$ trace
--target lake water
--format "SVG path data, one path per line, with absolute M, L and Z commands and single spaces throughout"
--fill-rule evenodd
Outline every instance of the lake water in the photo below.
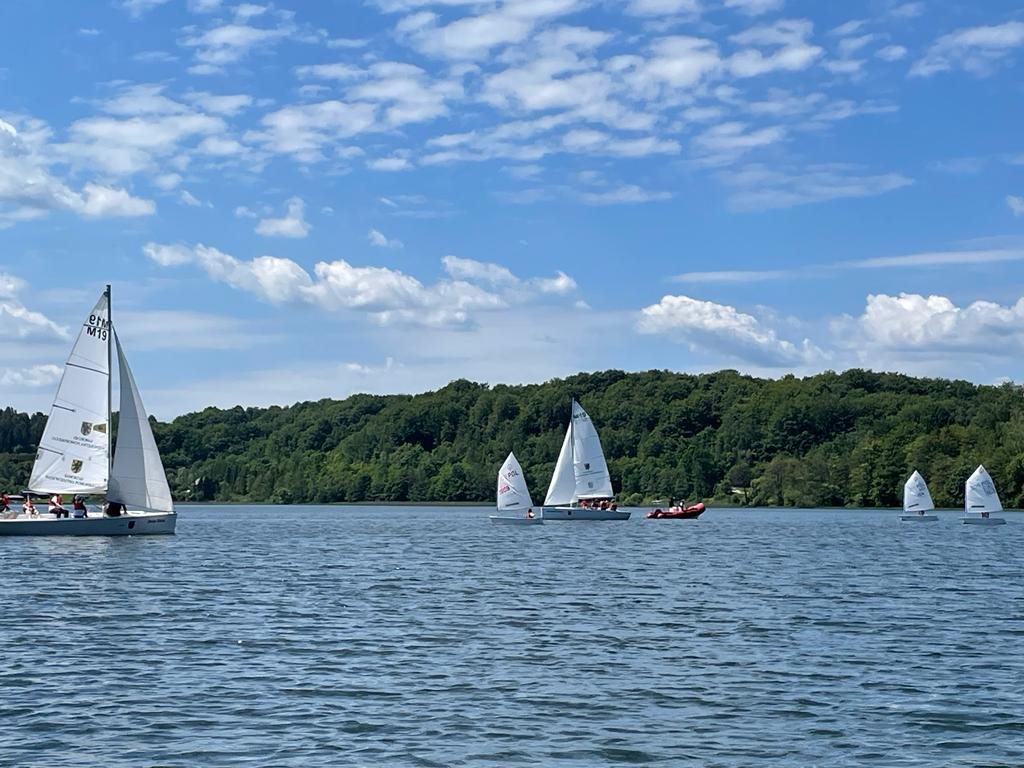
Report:
M 580 766 L 1019 766 L 1024 764 L 1024 587 L 1020 563 L 1024 518 L 1013 514 L 1002 528 L 963 526 L 952 511 L 933 524 L 899 524 L 896 512 L 711 510 L 700 520 L 553 524 L 532 528 L 491 526 L 484 508 L 288 507 L 191 506 L 181 509 L 177 536 L 127 539 L 0 539 L 0 766 L 63 766 Z

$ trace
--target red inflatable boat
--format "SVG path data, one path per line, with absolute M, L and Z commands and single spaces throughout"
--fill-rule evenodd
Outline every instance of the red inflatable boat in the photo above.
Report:
M 703 503 L 698 503 L 694 505 L 685 507 L 675 506 L 671 507 L 667 510 L 657 509 L 647 513 L 646 517 L 652 519 L 696 519 L 704 512 L 706 507 Z

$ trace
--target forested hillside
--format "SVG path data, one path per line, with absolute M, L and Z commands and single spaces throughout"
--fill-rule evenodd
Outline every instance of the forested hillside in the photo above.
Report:
M 1024 399 L 1017 385 L 979 386 L 968 383 L 852 370 L 803 378 L 757 379 L 729 371 L 694 376 L 660 371 L 630 374 L 617 371 L 583 374 L 538 385 L 489 387 L 460 379 L 438 391 L 414 396 L 356 396 L 284 407 L 209 409 L 154 426 L 176 500 L 281 502 L 493 500 L 496 470 L 510 449 L 520 458 L 536 502 L 542 499 L 564 434 L 571 395 L 578 398 L 598 426 L 616 489 L 626 503 L 672 495 L 684 499 L 719 497 L 746 504 L 892 506 L 900 504 L 903 481 L 914 467 L 923 472 L 938 506 L 962 505 L 964 481 L 979 462 L 989 468 L 1006 506 L 1024 506 Z M 23 488 L 45 417 L 0 410 L 0 484 L 9 490 Z

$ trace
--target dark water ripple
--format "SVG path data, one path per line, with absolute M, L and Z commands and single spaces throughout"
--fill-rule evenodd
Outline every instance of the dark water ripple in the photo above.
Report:
M 288 508 L 190 507 L 182 511 L 177 538 L 0 540 L 0 766 L 535 766 L 1024 766 L 1024 592 L 1020 564 L 1024 518 L 994 530 L 961 526 L 951 512 L 937 524 L 901 525 L 893 513 L 711 510 L 703 520 L 553 525 L 524 530 L 489 526 L 485 510 L 426 508 Z

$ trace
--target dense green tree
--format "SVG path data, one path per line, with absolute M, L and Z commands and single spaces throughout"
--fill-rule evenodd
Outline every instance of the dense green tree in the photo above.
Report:
M 964 480 L 979 462 L 989 467 L 1006 505 L 1024 505 L 1024 399 L 1017 385 L 990 386 L 859 370 L 765 381 L 728 370 L 699 375 L 654 371 L 632 374 L 611 370 L 523 386 L 488 386 L 459 379 L 438 390 L 415 396 L 356 395 L 341 401 L 323 400 L 286 407 L 207 409 L 153 426 L 177 500 L 306 502 L 373 501 L 491 501 L 496 469 L 510 450 L 515 450 L 537 502 L 542 499 L 563 438 L 571 396 L 581 400 L 599 429 L 616 490 L 623 500 L 714 497 L 736 503 L 802 506 L 889 506 L 898 504 L 904 479 L 915 467 L 926 477 L 937 505 L 962 505 Z M 13 491 L 24 487 L 46 416 L 25 414 L 8 407 L 0 410 L 0 486 Z

